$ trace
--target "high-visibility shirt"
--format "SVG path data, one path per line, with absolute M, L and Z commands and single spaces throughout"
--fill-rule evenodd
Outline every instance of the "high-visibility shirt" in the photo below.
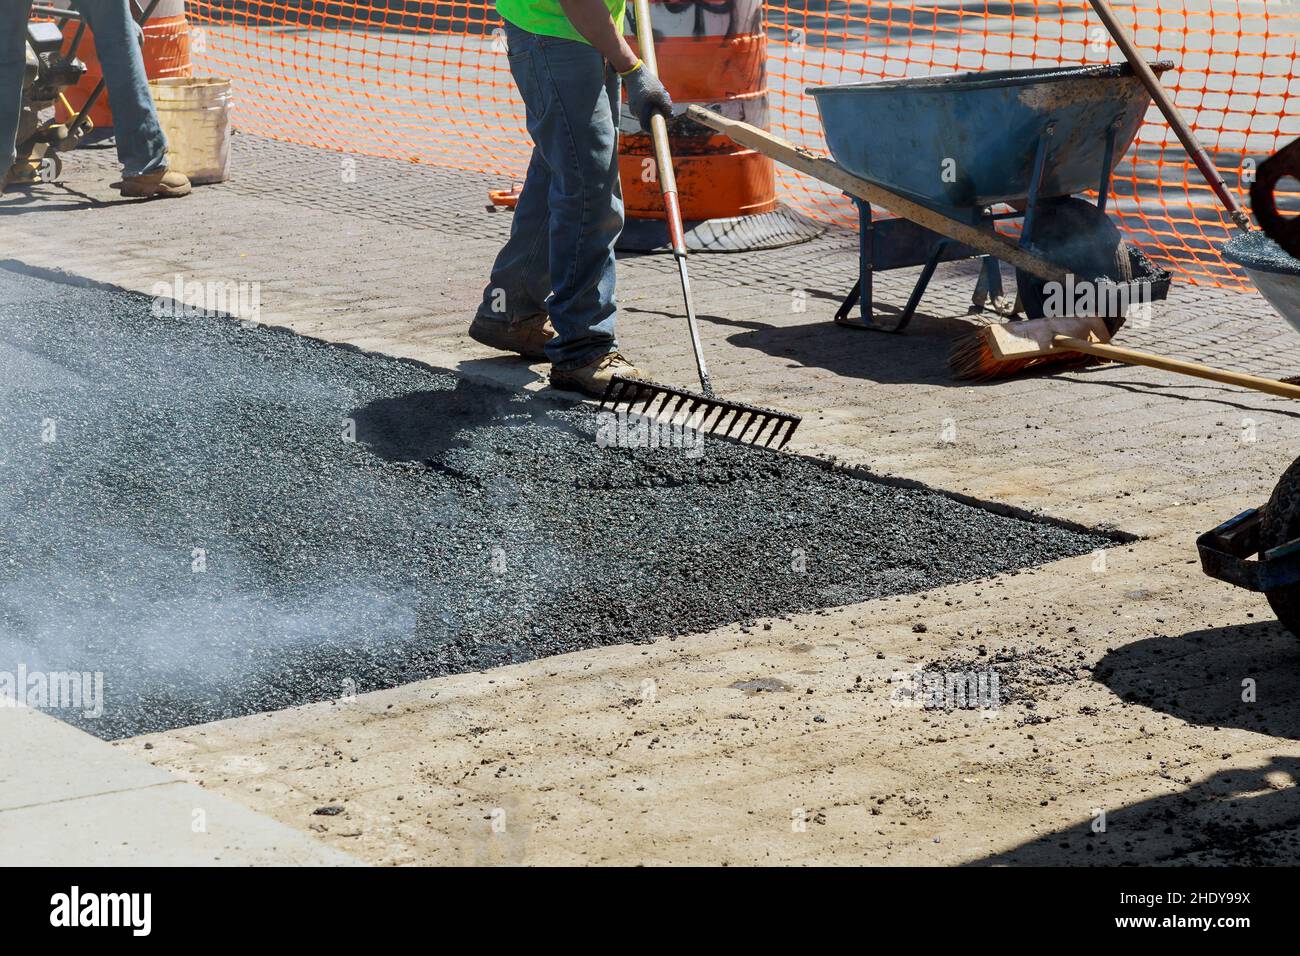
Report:
M 564 13 L 558 0 L 496 0 L 496 9 L 501 16 L 523 30 L 536 34 L 570 39 L 587 42 L 575 28 Z M 626 0 L 604 0 L 619 33 L 623 32 L 626 7 Z

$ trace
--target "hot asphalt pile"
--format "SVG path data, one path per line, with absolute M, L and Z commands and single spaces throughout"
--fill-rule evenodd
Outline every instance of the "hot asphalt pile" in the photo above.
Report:
M 926 491 L 904 490 L 831 472 L 809 461 L 711 440 L 698 457 L 694 450 L 600 447 L 591 406 L 511 395 L 431 369 L 208 315 L 178 316 L 143 296 L 0 272 L 0 671 L 104 673 L 105 713 L 53 712 L 109 739 L 597 646 L 702 631 L 728 622 L 805 611 L 991 575 L 1093 550 L 1108 540 L 996 515 Z

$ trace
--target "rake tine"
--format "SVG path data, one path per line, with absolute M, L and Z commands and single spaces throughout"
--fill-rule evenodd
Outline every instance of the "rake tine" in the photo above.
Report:
M 777 446 L 778 450 L 783 449 L 793 435 L 795 429 L 799 422 L 791 418 L 789 421 L 789 427 L 779 445 Z
M 708 421 L 708 415 L 714 414 L 715 410 L 719 417 L 714 419 L 714 423 L 708 427 L 708 433 L 713 434 L 718 433 L 718 429 L 722 427 L 724 418 L 727 418 L 727 410 L 715 402 L 707 402 L 708 410 L 704 420 Z
M 736 425 L 740 423 L 742 412 L 737 410 L 731 410 L 730 413 L 732 416 L 731 422 L 726 431 L 724 437 L 729 438 Z
M 670 423 L 671 422 L 675 421 L 682 407 L 688 399 L 686 395 L 681 395 L 671 411 L 669 418 Z
M 750 440 L 751 444 L 758 444 L 764 431 L 775 419 L 766 413 L 760 416 L 758 427 L 753 436 Z
M 759 418 L 759 412 L 750 412 L 749 416 L 745 420 L 743 425 L 736 437 L 737 442 L 743 441 L 745 435 L 755 420 Z
M 694 400 L 688 409 L 686 415 L 686 422 L 691 422 L 694 418 L 698 410 L 703 403 L 699 400 Z M 703 433 L 704 430 L 703 425 L 705 419 L 707 419 L 707 409 L 704 415 L 698 423 L 690 426 L 693 430 Z
M 674 396 L 672 392 L 664 391 L 663 399 L 654 415 L 657 418 L 661 416 Z
M 616 378 L 612 378 L 608 384 L 600 402 L 600 409 L 604 409 L 609 405 L 617 404 L 617 395 L 622 389 L 622 383 Z

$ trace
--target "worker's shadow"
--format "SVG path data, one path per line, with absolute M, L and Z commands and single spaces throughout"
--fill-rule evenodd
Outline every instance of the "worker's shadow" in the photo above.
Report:
M 1218 759 L 1242 746 L 1240 734 L 1225 735 L 1222 744 L 1203 736 L 1204 749 L 1169 748 L 1160 731 L 1165 715 L 1206 729 L 1235 728 L 1286 740 L 1300 740 L 1300 641 L 1272 620 L 1138 641 L 1109 652 L 1094 669 L 1094 677 L 1127 702 L 1154 711 L 1144 725 L 1151 731 L 1150 790 L 1179 790 L 1126 806 L 1097 806 L 1079 823 L 978 861 L 973 865 L 1147 865 L 1166 862 L 1214 864 L 1300 864 L 1300 757 L 1263 755 L 1248 768 L 1224 769 L 1187 787 L 1178 758 L 1185 754 L 1203 765 L 1206 758 Z
M 377 400 L 352 411 L 350 417 L 355 427 L 355 439 L 380 458 L 396 462 L 420 462 L 433 467 L 442 467 L 452 450 L 474 445 L 473 433 L 486 427 L 498 425 L 514 427 L 535 424 L 564 429 L 571 428 L 550 415 L 574 403 L 506 391 L 493 385 L 459 378 L 453 389 L 423 391 Z

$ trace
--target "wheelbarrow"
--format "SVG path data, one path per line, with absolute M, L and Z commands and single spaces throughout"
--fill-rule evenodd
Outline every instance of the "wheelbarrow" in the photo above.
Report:
M 899 333 L 909 324 L 939 263 L 975 257 L 984 259 L 972 302 L 972 312 L 990 305 L 1006 314 L 1015 310 L 1003 295 L 1000 260 L 1015 266 L 1020 305 L 1027 318 L 1041 317 L 1045 282 L 1102 277 L 1127 285 L 1124 302 L 1142 293 L 1152 301 L 1166 296 L 1170 277 L 1123 240 L 1106 214 L 1112 171 L 1133 141 L 1152 100 L 1128 64 L 1118 65 L 964 73 L 812 88 L 834 163 L 754 129 L 693 106 L 687 115 L 751 147 L 846 190 L 859 210 L 859 278 L 836 314 L 838 324 Z M 893 322 L 877 320 L 871 281 L 875 271 L 924 266 L 907 302 Z M 997 223 L 1021 219 L 1017 243 L 994 231 Z M 876 220 L 873 203 L 902 218 Z M 1095 188 L 1096 205 L 1074 195 Z M 1007 254 L 1007 246 L 1016 246 L 1034 262 Z M 1173 67 L 1163 60 L 1151 66 L 1158 74 Z

